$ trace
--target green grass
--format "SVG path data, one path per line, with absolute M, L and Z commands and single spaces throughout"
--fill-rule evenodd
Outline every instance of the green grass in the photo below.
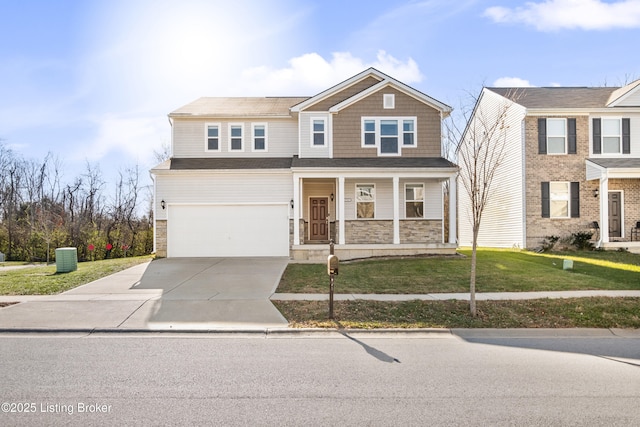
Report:
M 584 290 L 640 290 L 640 255 L 621 252 L 579 252 L 540 254 L 524 251 L 478 249 L 477 292 L 506 292 Z M 387 293 L 416 294 L 446 292 L 468 292 L 471 250 L 460 250 L 461 256 L 371 260 L 340 264 L 340 272 L 335 281 L 335 293 Z M 289 264 L 276 292 L 309 293 L 328 293 L 328 278 L 325 265 L 313 264 Z M 573 259 L 574 270 L 563 270 L 563 259 Z
M 526 300 L 522 301 L 477 301 L 478 316 L 474 318 L 470 315 L 468 301 L 428 301 L 384 302 L 359 300 L 355 301 L 337 301 L 334 305 L 334 321 L 328 319 L 328 302 L 308 301 L 273 301 L 292 327 L 303 327 L 371 329 L 380 328 L 640 328 L 640 298 L 615 298 L 596 297 L 590 298 Z
M 78 270 L 67 273 L 56 273 L 56 265 L 32 267 L 10 270 L 4 270 L 0 266 L 0 295 L 43 295 L 56 294 L 90 282 L 141 263 L 151 260 L 152 256 L 122 258 L 99 261 L 78 263 Z

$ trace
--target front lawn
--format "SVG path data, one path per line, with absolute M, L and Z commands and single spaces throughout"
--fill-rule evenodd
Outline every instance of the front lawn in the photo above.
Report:
M 465 301 L 429 301 L 385 302 L 360 300 L 352 301 L 335 301 L 334 306 L 334 321 L 328 319 L 328 301 L 273 301 L 276 306 L 293 327 L 374 329 L 379 328 L 640 328 L 640 298 L 615 298 L 596 297 L 592 298 L 552 299 L 512 301 L 477 301 L 478 316 L 474 318 L 469 313 L 469 303 Z
M 0 295 L 41 295 L 56 294 L 90 282 L 147 261 L 152 260 L 152 256 L 122 258 L 78 263 L 78 270 L 67 273 L 56 273 L 56 265 L 29 267 L 17 269 L 8 269 L 4 270 L 0 266 Z
M 640 290 L 640 255 L 623 252 L 599 251 L 541 254 L 525 251 L 478 249 L 477 292 L 510 292 L 578 290 Z M 470 250 L 460 250 L 460 256 L 367 260 L 340 264 L 339 274 L 335 280 L 335 293 L 388 293 L 409 294 L 469 292 Z M 328 278 L 325 264 L 289 264 L 276 291 L 282 293 L 328 293 Z M 563 259 L 574 260 L 574 270 L 563 270 Z

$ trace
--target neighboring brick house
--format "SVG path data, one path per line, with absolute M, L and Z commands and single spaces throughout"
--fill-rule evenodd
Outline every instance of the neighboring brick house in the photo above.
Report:
M 636 230 L 640 216 L 640 80 L 623 87 L 484 88 L 478 101 L 472 121 L 483 111 L 493 111 L 500 106 L 508 105 L 506 121 L 506 157 L 496 176 L 490 201 L 483 215 L 478 239 L 479 245 L 491 247 L 517 247 L 536 248 L 548 236 L 567 237 L 576 232 L 593 232 L 596 245 L 607 248 L 624 247 L 632 249 L 640 246 Z M 469 205 L 465 191 L 459 191 L 459 232 L 461 245 L 471 245 L 471 227 L 466 219 Z
M 172 130 L 172 158 L 151 170 L 154 181 L 155 249 L 158 256 L 181 257 L 231 256 L 286 256 L 298 259 L 326 259 L 330 237 L 336 241 L 336 254 L 342 258 L 397 254 L 455 253 L 456 202 L 451 203 L 448 211 L 444 212 L 443 187 L 446 182 L 455 195 L 457 166 L 441 157 L 442 121 L 452 110 L 448 106 L 374 69 L 369 69 L 313 97 L 219 98 L 201 98 L 169 114 Z M 445 239 L 445 216 L 452 224 L 451 238 Z

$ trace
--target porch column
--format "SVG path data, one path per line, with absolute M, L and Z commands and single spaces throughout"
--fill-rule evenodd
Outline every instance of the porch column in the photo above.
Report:
M 600 182 L 599 192 L 600 204 L 600 238 L 598 244 L 598 248 L 604 243 L 609 243 L 609 231 L 608 224 L 609 220 L 608 209 L 608 177 L 605 172 L 601 175 Z
M 457 239 L 457 182 L 456 175 L 452 175 L 449 179 L 449 236 L 448 243 L 456 244 Z M 444 229 L 443 231 L 443 243 L 444 241 Z
M 300 209 L 299 211 L 300 203 L 300 178 L 294 174 L 293 179 L 293 226 L 294 224 L 293 231 L 294 229 L 293 244 L 296 245 L 300 245 Z
M 338 244 L 344 245 L 346 241 L 345 230 L 346 229 L 345 224 L 345 176 L 338 176 L 338 209 L 337 216 L 339 220 L 339 235 Z
M 393 180 L 393 207 L 393 244 L 400 244 L 399 215 L 400 217 L 399 194 L 399 177 L 394 175 Z

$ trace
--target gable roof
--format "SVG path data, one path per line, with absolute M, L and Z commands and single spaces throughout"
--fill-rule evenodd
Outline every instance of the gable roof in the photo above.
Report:
M 487 87 L 487 89 L 513 101 L 527 108 L 605 108 L 612 93 L 618 89 L 617 87 L 524 87 L 502 88 Z
M 309 98 L 307 97 L 202 97 L 170 113 L 168 117 L 291 117 L 290 108 L 295 105 Z
M 387 86 L 393 86 L 397 89 L 440 111 L 447 114 L 453 111 L 451 107 L 387 75 L 374 68 L 370 68 L 296 105 L 291 108 L 291 112 L 299 112 L 310 106 L 315 104 L 367 78 L 373 77 L 379 82 L 345 100 L 343 100 L 329 109 L 330 112 L 336 112 L 345 107 Z
M 625 86 L 618 89 L 612 93 L 608 101 L 608 106 L 613 107 L 617 106 L 622 103 L 627 99 L 640 91 L 640 79 L 639 79 Z

